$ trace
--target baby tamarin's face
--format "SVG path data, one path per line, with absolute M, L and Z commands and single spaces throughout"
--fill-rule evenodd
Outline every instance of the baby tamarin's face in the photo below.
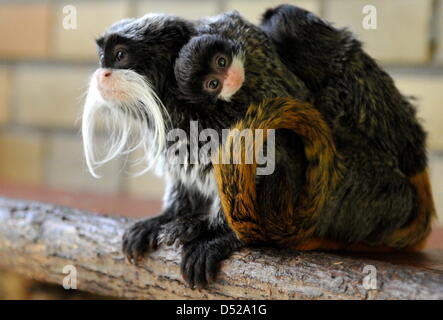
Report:
M 192 39 L 187 45 L 183 47 L 176 61 L 175 68 L 175 72 L 176 78 L 179 88 L 185 99 L 194 102 L 200 103 L 206 100 L 213 100 L 220 99 L 229 101 L 242 86 L 245 79 L 244 60 L 244 56 L 238 45 L 231 41 L 223 39 L 215 35 L 204 35 Z

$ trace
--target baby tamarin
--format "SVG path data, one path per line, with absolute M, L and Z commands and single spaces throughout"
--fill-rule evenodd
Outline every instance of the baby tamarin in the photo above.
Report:
M 244 62 L 244 54 L 238 44 L 233 41 L 226 40 L 217 35 L 203 35 L 201 36 L 192 38 L 188 44 L 183 47 L 175 64 L 175 75 L 177 79 L 179 88 L 182 93 L 184 98 L 194 103 L 202 103 L 207 102 L 215 104 L 217 99 L 221 99 L 227 101 L 241 88 L 245 79 Z

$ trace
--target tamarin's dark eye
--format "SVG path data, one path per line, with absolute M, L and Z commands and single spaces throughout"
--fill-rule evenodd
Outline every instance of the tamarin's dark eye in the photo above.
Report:
M 122 50 L 118 50 L 115 56 L 115 60 L 119 62 L 120 62 L 126 59 L 126 56 L 127 54 L 125 50 L 121 49 Z
M 226 59 L 227 58 L 221 57 L 220 56 L 217 60 L 217 63 L 218 67 L 222 68 L 226 67 L 227 62 Z
M 219 80 L 215 79 L 212 79 L 208 81 L 206 85 L 208 89 L 212 90 L 216 90 L 219 86 Z
M 113 60 L 114 67 L 121 68 L 125 68 L 128 66 L 129 62 L 129 54 L 127 48 L 121 45 L 119 45 L 114 48 L 114 62 Z

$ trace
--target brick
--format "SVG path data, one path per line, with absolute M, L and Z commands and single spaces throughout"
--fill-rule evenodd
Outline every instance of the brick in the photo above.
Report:
M 10 95 L 11 87 L 11 78 L 9 72 L 6 68 L 0 68 L 0 124 L 4 123 L 8 120 L 9 112 Z
M 12 59 L 19 58 L 44 58 L 48 56 L 50 43 L 50 8 L 47 4 L 41 3 L 1 3 L 0 8 L 0 57 Z
M 164 193 L 165 185 L 164 180 L 156 175 L 152 170 L 140 176 L 134 176 L 145 168 L 141 165 L 137 165 L 135 166 L 129 166 L 128 169 L 129 175 L 124 178 L 124 183 L 126 192 L 130 195 L 141 198 L 150 199 L 161 199 Z M 130 157 L 132 163 L 140 157 L 140 153 L 136 151 Z
M 44 159 L 45 145 L 43 138 L 41 136 L 31 133 L 5 133 L 0 135 L 0 180 L 10 182 L 19 183 L 36 184 L 41 183 L 42 179 L 43 163 Z
M 72 1 L 58 3 L 54 9 L 54 36 L 53 45 L 54 43 L 53 53 L 55 57 L 63 59 L 82 60 L 97 60 L 96 48 L 94 40 L 103 33 L 106 28 L 121 19 L 129 16 L 129 6 L 127 1 L 77 1 L 73 6 L 76 10 L 77 20 L 77 29 L 64 29 L 64 21 L 68 22 L 70 10 L 63 12 L 63 9 L 68 5 L 72 5 Z
M 416 102 L 418 111 L 418 117 L 422 119 L 424 126 L 428 133 L 428 146 L 430 150 L 443 150 L 443 129 L 442 122 L 441 101 L 443 101 L 443 76 L 433 75 L 394 75 L 394 78 L 397 85 L 403 94 L 409 96 L 411 95 L 417 98 Z
M 218 10 L 217 1 L 190 0 L 186 1 L 176 0 L 165 1 L 155 0 L 150 1 L 142 1 L 138 2 L 137 10 L 137 14 L 141 16 L 147 13 L 163 13 L 176 15 L 184 18 L 191 19 L 199 19 L 203 17 L 208 16 L 215 15 Z
M 88 171 L 84 157 L 83 146 L 80 135 L 59 134 L 51 137 L 48 143 L 48 153 L 46 166 L 45 183 L 49 186 L 71 191 L 88 191 L 102 193 L 117 193 L 119 190 L 120 174 L 122 162 L 117 159 L 105 165 L 97 170 L 101 178 L 94 178 Z
M 283 3 L 295 5 L 299 6 L 306 9 L 319 15 L 321 10 L 320 1 L 316 0 L 288 0 L 283 2 L 280 0 L 263 0 L 253 1 L 253 5 L 250 0 L 228 0 L 227 7 L 228 10 L 237 10 L 247 19 L 251 22 L 255 23 L 259 23 L 261 17 L 265 10 L 269 8 L 275 7 Z
M 439 0 L 438 3 L 437 8 L 437 12 L 435 17 L 437 24 L 436 40 L 437 42 L 436 54 L 435 58 L 437 62 L 438 63 L 442 65 L 443 65 L 443 0 Z
M 13 95 L 15 110 L 15 121 L 21 124 L 44 127 L 55 128 L 78 128 L 82 107 L 84 100 L 83 95 L 87 88 L 89 78 L 93 70 L 92 69 L 77 66 L 73 67 L 57 66 L 36 66 L 24 65 L 17 68 L 14 79 L 14 86 Z
M 430 24 L 432 12 L 432 0 L 374 0 L 370 1 L 362 0 L 356 0 L 352 1 L 344 0 L 332 0 L 326 2 L 325 13 L 325 18 L 340 27 L 349 27 L 358 37 L 363 42 L 368 53 L 385 63 L 399 64 L 414 63 L 423 63 L 429 60 L 430 52 Z M 365 15 L 362 11 L 364 6 L 369 4 L 374 5 L 377 9 L 377 29 L 373 29 L 365 30 L 361 24 Z

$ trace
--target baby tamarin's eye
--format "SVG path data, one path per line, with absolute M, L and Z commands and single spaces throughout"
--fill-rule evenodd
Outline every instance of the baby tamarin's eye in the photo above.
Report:
M 223 57 L 219 57 L 217 61 L 217 65 L 221 68 L 224 68 L 225 67 L 227 62 L 225 58 Z
M 217 78 L 226 76 L 226 71 L 230 64 L 230 59 L 227 55 L 223 54 L 216 54 L 212 60 L 213 66 L 212 65 L 213 72 L 210 79 L 206 80 L 204 84 L 204 89 L 212 94 L 216 93 L 222 89 L 223 84 L 223 80 Z
M 227 56 L 223 55 L 219 55 L 215 57 L 215 65 L 216 69 L 223 69 L 227 67 L 228 67 L 229 63 L 229 58 Z
M 206 82 L 206 88 L 210 91 L 216 91 L 219 87 L 220 83 L 219 80 L 215 79 L 211 79 Z

